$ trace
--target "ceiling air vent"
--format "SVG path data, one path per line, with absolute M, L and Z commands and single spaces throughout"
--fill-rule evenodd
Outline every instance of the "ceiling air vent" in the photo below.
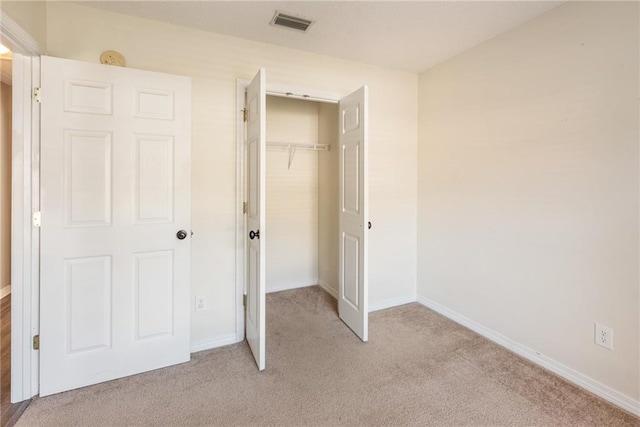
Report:
M 271 25 L 283 27 L 299 31 L 306 32 L 313 23 L 313 21 L 302 18 L 297 17 L 277 11 L 276 12 L 271 22 Z

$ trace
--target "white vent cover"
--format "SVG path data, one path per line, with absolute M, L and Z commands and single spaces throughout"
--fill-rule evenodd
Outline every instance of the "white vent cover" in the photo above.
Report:
M 312 25 L 314 21 L 298 17 L 293 16 L 279 11 L 276 11 L 275 15 L 270 23 L 271 25 L 278 26 L 303 32 L 306 32 L 311 25 Z

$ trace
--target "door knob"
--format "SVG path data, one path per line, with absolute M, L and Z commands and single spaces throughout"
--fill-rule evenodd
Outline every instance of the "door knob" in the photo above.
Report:
M 249 234 L 249 238 L 252 240 L 257 237 L 259 240 L 260 238 L 260 230 L 257 230 L 255 233 L 252 229 Z
M 187 236 L 187 232 L 184 230 L 179 230 L 176 235 L 176 237 L 180 240 L 184 240 Z
M 372 225 L 370 221 L 368 223 L 368 229 L 371 229 L 372 227 Z

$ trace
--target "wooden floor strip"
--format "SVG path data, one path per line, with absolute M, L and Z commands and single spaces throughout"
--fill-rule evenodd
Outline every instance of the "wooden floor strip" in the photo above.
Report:
M 10 403 L 11 378 L 11 297 L 8 295 L 0 299 L 0 427 L 10 427 L 14 425 L 27 407 L 31 401 L 29 400 L 13 404 Z

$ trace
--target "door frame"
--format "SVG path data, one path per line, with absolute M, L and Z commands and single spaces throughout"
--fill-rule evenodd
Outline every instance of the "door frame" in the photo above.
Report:
M 0 41 L 14 53 L 12 64 L 12 187 L 11 236 L 11 330 L 12 337 L 11 352 L 11 402 L 14 403 L 30 399 L 39 393 L 39 353 L 32 347 L 32 337 L 39 333 L 39 233 L 32 225 L 32 214 L 39 209 L 39 172 L 40 119 L 39 104 L 32 101 L 33 88 L 40 85 L 40 64 L 39 57 L 47 51 L 26 31 L 4 12 L 0 21 Z
M 245 159 L 246 130 L 244 123 L 245 94 L 251 80 L 237 79 L 237 85 L 236 114 L 237 128 L 236 133 L 237 137 L 236 164 L 236 258 L 235 268 L 236 296 L 236 331 L 237 343 L 245 339 L 245 325 L 243 297 L 246 292 L 246 226 L 245 215 L 242 210 L 245 199 L 246 172 Z M 266 82 L 266 96 L 275 96 L 310 101 L 337 104 L 349 93 L 328 92 L 314 89 L 302 88 L 285 84 L 272 83 Z

